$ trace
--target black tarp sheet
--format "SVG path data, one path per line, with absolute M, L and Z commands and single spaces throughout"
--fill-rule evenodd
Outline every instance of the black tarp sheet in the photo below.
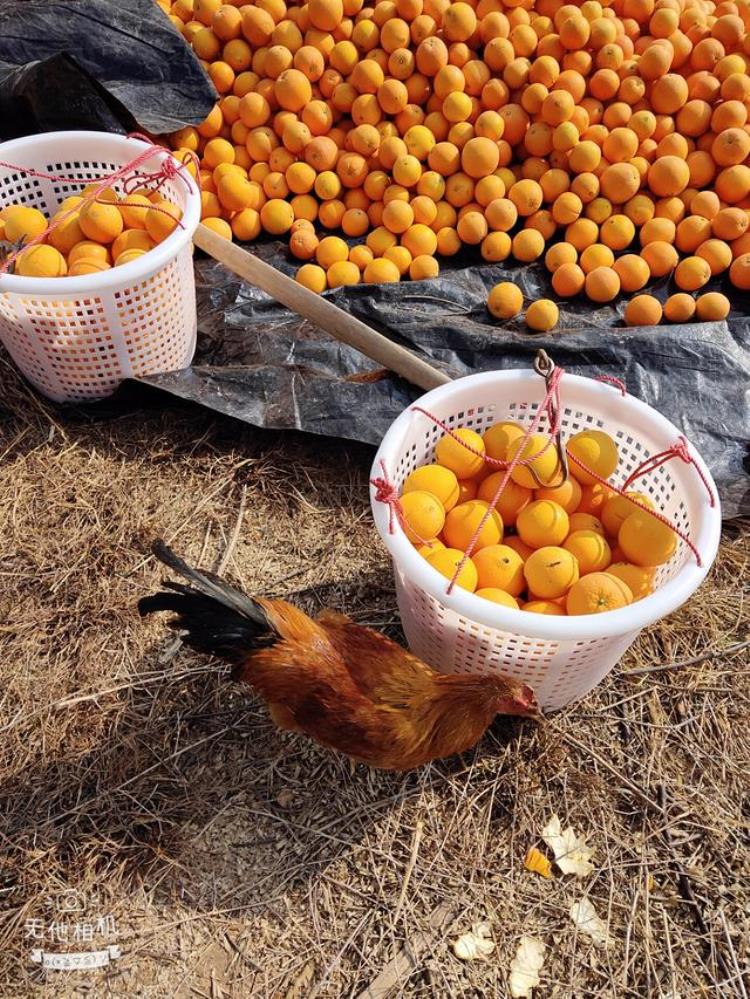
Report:
M 135 130 L 163 133 L 203 121 L 217 98 L 213 86 L 187 44 L 153 0 L 0 0 L 0 138 L 7 139 L 39 132 L 69 129 L 86 129 L 126 132 Z

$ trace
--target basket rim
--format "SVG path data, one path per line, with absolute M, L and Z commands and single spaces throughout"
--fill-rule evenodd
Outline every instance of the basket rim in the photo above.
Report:
M 702 515 L 692 540 L 700 552 L 704 564 L 700 568 L 691 556 L 675 575 L 655 592 L 628 607 L 599 614 L 564 617 L 549 616 L 503 607 L 456 587 L 450 595 L 446 593 L 447 579 L 419 555 L 398 524 L 393 534 L 389 533 L 388 506 L 375 500 L 376 488 L 370 485 L 371 506 L 376 527 L 394 562 L 394 569 L 399 569 L 447 608 L 472 621 L 492 629 L 529 637 L 560 642 L 612 638 L 641 629 L 670 614 L 688 599 L 707 575 L 717 553 L 721 531 L 721 506 L 713 477 L 697 450 L 690 444 L 691 453 L 713 490 L 717 505 L 711 507 L 702 485 Z M 418 404 L 427 409 L 450 398 L 456 389 L 525 381 L 541 403 L 544 382 L 531 368 L 487 372 L 466 376 L 427 392 L 404 410 L 387 431 L 375 456 L 371 478 L 382 476 L 381 459 L 389 472 L 414 419 L 424 418 L 412 411 Z M 618 401 L 624 415 L 627 410 L 646 416 L 667 436 L 675 438 L 683 432 L 649 405 L 629 394 Z M 573 382 L 593 399 L 611 400 L 610 394 L 617 389 L 589 378 L 566 372 L 562 387 Z
M 177 227 L 168 237 L 142 257 L 116 268 L 94 274 L 60 278 L 29 277 L 7 274 L 0 274 L 0 293 L 26 294 L 31 297 L 54 300 L 63 297 L 73 297 L 104 292 L 116 286 L 128 286 L 152 276 L 175 258 L 191 241 L 200 220 L 200 193 L 195 180 L 196 191 L 186 190 L 186 204 L 182 220 L 183 228 Z M 42 145 L 52 148 L 59 144 L 92 140 L 130 147 L 135 153 L 148 147 L 148 143 L 140 139 L 109 133 L 90 130 L 69 130 L 26 136 L 0 144 L 0 152 L 4 158 L 10 158 L 14 151 L 33 145 L 38 147 Z M 153 156 L 166 155 L 173 156 L 172 150 L 156 145 Z

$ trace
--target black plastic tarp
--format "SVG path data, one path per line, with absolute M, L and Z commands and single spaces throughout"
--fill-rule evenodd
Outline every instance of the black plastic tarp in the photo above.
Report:
M 437 280 L 376 286 L 362 285 L 326 292 L 336 304 L 455 376 L 494 369 L 529 367 L 539 346 L 570 372 L 594 377 L 603 374 L 622 378 L 629 392 L 655 407 L 682 430 L 708 462 L 719 486 L 726 518 L 750 512 L 748 445 L 750 437 L 750 301 L 735 299 L 728 321 L 626 329 L 621 318 L 624 302 L 598 308 L 578 300 L 562 305 L 559 325 L 552 334 L 530 335 L 520 318 L 502 326 L 486 312 L 487 290 L 502 279 L 519 283 L 527 300 L 550 295 L 548 277 L 541 266 L 512 267 L 479 263 L 469 253 L 464 260 L 453 260 Z M 210 260 L 197 260 L 200 344 L 193 366 L 185 371 L 145 379 L 152 385 L 261 427 L 296 429 L 377 444 L 392 421 L 420 392 L 400 379 L 375 370 L 377 366 L 353 349 L 339 343 Z M 252 246 L 252 250 L 290 274 L 295 268 L 280 243 Z M 671 290 L 664 281 L 649 289 L 663 300 Z
M 168 132 L 203 121 L 216 100 L 215 90 L 192 52 L 155 0 L 0 0 L 0 138 L 7 139 L 44 131 L 86 129 L 126 132 L 137 129 L 154 133 Z

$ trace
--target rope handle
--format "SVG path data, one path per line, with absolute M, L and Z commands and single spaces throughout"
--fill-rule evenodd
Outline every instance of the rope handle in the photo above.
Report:
M 49 235 L 91 203 L 110 204 L 99 199 L 102 192 L 117 181 L 122 181 L 127 195 L 129 185 L 137 182 L 140 187 L 155 182 L 154 191 L 158 191 L 164 183 L 179 176 L 191 193 L 195 190 L 188 166 L 189 159 L 177 161 L 170 151 L 154 142 L 149 137 L 137 132 L 128 134 L 127 139 L 134 139 L 147 143 L 148 148 L 112 173 L 99 178 L 100 183 L 83 198 L 83 203 L 68 210 L 50 222 L 45 231 L 17 248 L 0 262 L 0 275 L 7 273 L 22 252 L 45 241 Z M 79 177 L 52 174 L 0 160 L 0 168 L 57 183 L 68 183 L 81 182 Z M 150 173 L 138 174 L 137 169 L 152 158 L 156 151 L 166 153 L 159 169 Z M 170 212 L 155 205 L 154 210 L 174 218 Z M 143 207 L 132 203 L 119 202 L 124 207 Z M 196 155 L 190 151 L 191 162 L 197 163 Z M 184 229 L 183 221 L 175 220 L 180 227 Z

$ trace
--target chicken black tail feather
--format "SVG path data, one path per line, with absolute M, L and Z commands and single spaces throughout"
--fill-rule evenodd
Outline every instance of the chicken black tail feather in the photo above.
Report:
M 142 617 L 155 612 L 170 611 L 175 614 L 169 626 L 184 633 L 184 640 L 187 645 L 199 651 L 219 656 L 233 663 L 242 662 L 250 651 L 273 644 L 276 636 L 262 607 L 254 600 L 227 584 L 214 574 L 197 570 L 189 566 L 165 545 L 160 539 L 153 544 L 153 552 L 164 564 L 187 580 L 189 585 L 165 580 L 165 590 L 141 599 L 137 606 Z

